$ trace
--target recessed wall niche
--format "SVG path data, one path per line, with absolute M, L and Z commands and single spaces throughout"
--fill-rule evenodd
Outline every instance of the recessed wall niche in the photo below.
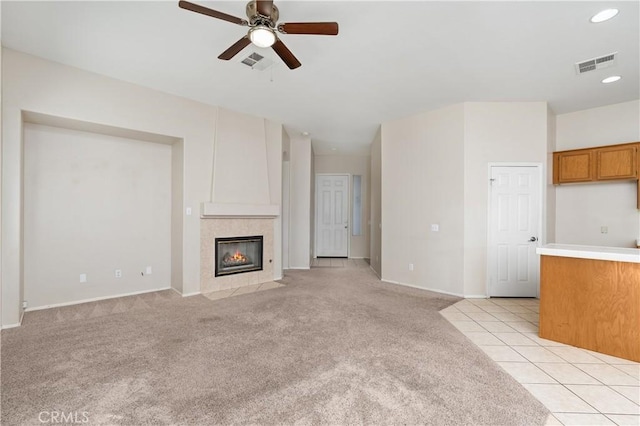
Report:
M 24 237 L 23 264 L 23 292 L 29 310 L 173 287 L 181 291 L 182 191 L 182 139 L 29 112 L 23 112 L 24 173 L 22 222 Z M 153 273 L 147 274 L 146 266 L 151 266 Z M 82 274 L 87 282 L 79 282 Z M 115 270 L 122 271 L 119 278 Z

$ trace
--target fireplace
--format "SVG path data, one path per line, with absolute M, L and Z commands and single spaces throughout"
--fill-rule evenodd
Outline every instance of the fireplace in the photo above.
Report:
M 263 236 L 250 236 L 246 237 L 215 238 L 215 277 L 263 270 Z

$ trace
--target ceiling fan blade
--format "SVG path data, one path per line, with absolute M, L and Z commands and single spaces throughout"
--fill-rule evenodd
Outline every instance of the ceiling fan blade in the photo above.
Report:
M 285 63 L 292 70 L 297 68 L 301 66 L 301 64 L 298 60 L 293 54 L 284 44 L 281 40 L 277 40 L 272 47 L 276 53 Z
M 179 3 L 179 7 L 184 9 L 205 15 L 226 21 L 236 24 L 245 26 L 249 24 L 246 20 L 221 12 L 199 5 L 186 1 L 182 0 Z
M 338 22 L 305 22 L 303 23 L 283 23 L 278 25 L 277 28 L 281 33 L 290 34 L 298 34 L 321 35 L 338 35 Z
M 246 36 L 239 40 L 217 57 L 220 59 L 225 60 L 229 60 L 236 55 L 248 45 L 251 43 L 249 38 Z
M 256 7 L 257 11 L 259 14 L 267 17 L 271 17 L 273 10 L 273 0 L 256 0 Z

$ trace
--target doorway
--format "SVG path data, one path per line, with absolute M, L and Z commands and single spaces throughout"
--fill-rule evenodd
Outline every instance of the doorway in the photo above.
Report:
M 488 241 L 488 291 L 490 297 L 537 297 L 539 289 L 539 258 L 535 251 L 538 246 L 541 233 L 541 208 L 542 204 L 541 165 L 491 165 L 490 170 Z
M 315 253 L 316 257 L 348 257 L 349 241 L 349 174 L 317 174 L 316 179 L 316 242 Z

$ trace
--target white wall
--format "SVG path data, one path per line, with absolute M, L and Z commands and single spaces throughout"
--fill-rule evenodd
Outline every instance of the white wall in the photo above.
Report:
M 171 286 L 180 293 L 185 294 L 183 282 L 184 276 L 183 265 L 184 267 L 183 255 L 184 249 L 183 245 L 184 241 L 183 235 L 184 223 L 183 208 L 184 192 L 184 140 L 178 140 L 172 144 L 171 169 L 171 193 L 172 197 L 171 206 Z
M 547 157 L 548 110 L 545 102 L 506 103 L 470 103 L 460 104 L 383 124 L 381 133 L 382 145 L 382 279 L 457 295 L 487 296 L 487 245 L 488 167 L 490 162 L 538 163 L 546 167 Z M 430 224 L 439 224 L 439 232 L 430 231 Z M 409 271 L 409 264 L 413 264 L 414 270 Z
M 547 106 L 547 157 L 546 190 L 547 215 L 544 218 L 544 224 L 546 231 L 546 240 L 540 240 L 543 244 L 556 242 L 556 188 L 553 184 L 553 152 L 556 151 L 556 117 L 553 111 Z
M 213 142 L 218 108 L 45 60 L 4 48 L 3 66 L 2 191 L 2 278 L 3 326 L 19 323 L 22 294 L 22 189 L 22 111 L 29 111 L 91 123 L 159 135 L 166 135 L 184 141 L 184 168 L 181 213 L 188 207 L 192 209 L 193 215 L 183 216 L 182 233 L 182 282 L 175 286 L 185 294 L 198 293 L 200 288 L 200 220 L 198 214 L 201 202 L 210 200 L 213 156 Z M 244 132 L 244 121 L 236 129 L 240 135 Z M 246 116 L 250 122 L 255 117 Z
M 290 141 L 290 210 L 289 245 L 289 265 L 291 269 L 308 269 L 310 265 L 311 251 L 311 236 L 312 226 L 311 217 L 312 211 L 311 207 L 312 163 L 312 154 L 311 141 L 308 136 L 290 136 Z
M 3 106 L 3 98 L 2 94 L 3 90 L 3 80 L 2 76 L 3 60 L 3 52 L 1 40 L 1 24 L 2 20 L 1 13 L 2 8 L 0 5 L 0 206 L 3 202 L 3 197 L 1 189 L 2 187 L 2 167 L 3 125 L 3 116 L 2 112 Z M 2 244 L 2 238 L 0 238 L 0 326 L 1 328 L 3 315 L 2 314 L 2 305 L 3 307 L 2 299 L 2 275 L 1 271 L 2 267 L 2 261 L 1 263 L 3 249 Z M 0 223 L 2 223 L 2 210 L 0 207 Z
M 171 168 L 172 146 L 33 124 L 25 124 L 24 132 L 24 295 L 31 308 L 171 287 Z M 79 283 L 80 273 L 87 274 L 87 283 Z M 122 278 L 115 278 L 114 269 L 122 270 Z M 146 266 L 152 266 L 152 274 L 146 275 Z
M 621 247 L 634 247 L 636 238 L 640 238 L 639 215 L 636 203 L 636 181 L 619 181 L 615 182 L 562 185 L 556 187 L 556 242 Z M 564 114 L 557 115 L 556 151 L 565 150 L 640 141 L 640 100 L 628 102 Z M 601 233 L 601 226 L 608 226 L 608 234 Z
M 640 100 L 633 101 L 616 104 L 564 114 L 557 115 L 557 131 L 556 136 L 557 150 L 567 150 L 638 141 L 640 140 Z
M 370 156 L 356 155 L 315 155 L 315 174 L 331 173 L 338 174 L 351 174 L 349 209 L 350 207 L 349 219 L 350 223 L 352 222 L 353 202 L 353 175 L 362 175 L 362 210 L 361 214 L 362 234 L 357 236 L 350 234 L 350 257 L 355 258 L 369 258 L 369 236 L 370 230 L 368 225 L 370 204 L 369 201 L 369 187 L 371 160 Z
M 381 255 L 382 207 L 381 200 L 382 196 L 381 192 L 382 186 L 382 160 L 381 129 L 378 129 L 371 145 L 370 189 L 370 197 L 371 201 L 370 214 L 370 265 L 379 277 L 382 277 L 381 262 Z
M 289 241 L 290 235 L 290 210 L 291 206 L 290 201 L 290 187 L 291 183 L 290 176 L 291 171 L 290 166 L 290 149 L 291 145 L 289 136 L 286 131 L 282 131 L 282 201 L 281 205 L 282 227 L 282 269 L 289 269 L 290 265 L 289 257 L 290 249 L 290 245 Z
M 464 171 L 463 167 L 464 127 L 464 105 L 458 104 L 453 106 L 386 123 L 381 127 L 382 193 L 381 267 L 383 280 L 454 294 L 463 294 L 463 269 Z M 430 224 L 439 224 L 440 232 L 434 232 L 430 230 Z M 409 271 L 409 264 L 413 264 L 414 271 Z
M 315 178 L 315 155 L 312 143 L 310 153 L 310 193 L 309 224 L 309 265 L 311 265 L 312 260 L 315 256 L 315 210 L 316 202 L 315 187 L 316 183 Z
M 542 173 L 546 174 L 547 150 L 547 102 L 473 102 L 464 104 L 464 295 L 469 296 L 487 296 L 487 252 L 488 164 L 492 162 L 527 162 L 540 163 L 545 167 Z M 543 195 L 543 206 L 546 215 L 545 193 Z M 539 235 L 538 239 L 545 241 L 545 235 Z
M 268 178 L 268 191 L 270 204 L 282 206 L 282 157 L 283 129 L 281 124 L 272 122 L 267 120 L 263 120 L 265 128 L 264 133 L 266 150 Z M 282 279 L 283 275 L 282 254 L 282 239 L 283 229 L 282 210 L 279 216 L 274 218 L 273 225 L 274 246 L 273 249 L 273 279 L 276 280 Z
M 212 203 L 233 204 L 252 204 L 267 205 L 272 204 L 270 197 L 267 144 L 271 138 L 267 138 L 267 130 L 263 119 L 249 116 L 219 107 L 218 112 L 218 124 L 216 128 L 216 139 L 215 143 L 212 192 L 211 199 Z M 239 128 L 243 129 L 242 133 L 237 132 Z M 281 137 L 277 135 L 277 140 L 281 141 Z M 279 205 L 279 200 L 272 202 Z M 276 154 L 281 158 L 279 150 Z

